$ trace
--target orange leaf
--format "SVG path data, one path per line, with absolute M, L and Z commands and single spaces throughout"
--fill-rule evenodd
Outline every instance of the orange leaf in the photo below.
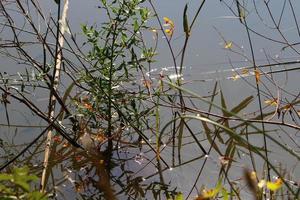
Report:
M 83 157 L 80 155 L 76 155 L 75 158 L 76 161 L 81 161 Z
M 94 140 L 100 143 L 104 142 L 107 138 L 103 133 L 98 133 L 97 135 L 93 137 Z
M 85 103 L 83 104 L 84 108 L 85 108 L 90 111 L 94 110 L 93 109 L 92 105 L 89 103 Z
M 260 73 L 257 69 L 255 70 L 254 70 L 256 81 L 256 83 L 259 83 L 260 81 Z
M 64 142 L 63 145 L 64 149 L 65 148 L 67 147 L 71 145 L 67 142 Z

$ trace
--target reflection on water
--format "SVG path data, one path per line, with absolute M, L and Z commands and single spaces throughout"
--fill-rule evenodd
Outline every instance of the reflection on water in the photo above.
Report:
M 180 69 L 180 67 L 177 67 L 177 71 L 174 66 L 169 66 L 171 67 L 166 67 L 158 68 L 152 67 L 152 69 L 150 71 L 146 72 L 146 75 L 151 79 L 156 80 L 154 79 L 159 79 L 165 76 L 172 80 L 176 80 L 179 79 L 184 80 L 183 78 L 183 74 L 177 74 L 176 71 L 177 73 Z M 185 71 L 186 71 L 186 67 L 184 65 L 181 69 Z

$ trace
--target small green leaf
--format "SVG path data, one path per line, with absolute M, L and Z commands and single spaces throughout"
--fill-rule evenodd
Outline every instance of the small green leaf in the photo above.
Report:
M 14 183 L 20 187 L 25 191 L 28 192 L 30 191 L 30 186 L 26 181 L 22 180 L 18 179 L 20 180 L 15 180 Z
M 176 195 L 175 200 L 183 200 L 184 198 L 183 194 L 180 192 Z
M 204 134 L 205 132 L 208 141 L 217 152 L 222 155 L 222 153 L 215 142 L 214 142 L 212 137 L 211 136 L 212 131 L 210 130 L 208 125 L 205 121 L 201 120 L 202 125 L 204 129 Z M 200 114 L 201 117 L 205 117 L 204 115 Z
M 222 179 L 219 179 L 215 188 L 215 189 L 217 192 L 217 193 L 221 190 L 222 186 Z
M 9 174 L 3 173 L 4 174 L 0 174 L 0 181 L 8 181 L 13 179 L 13 176 Z
M 184 126 L 184 122 L 183 120 L 185 119 L 181 119 L 179 125 L 179 131 L 177 139 L 178 139 L 178 155 L 179 163 L 181 163 L 181 154 L 182 142 L 183 136 Z
M 139 29 L 139 25 L 137 21 L 138 20 L 134 20 L 134 25 L 133 23 L 134 31 L 135 32 L 137 32 Z
M 231 110 L 231 112 L 236 114 L 242 110 L 250 104 L 253 100 L 254 99 L 252 95 L 246 98 L 235 107 Z M 232 116 L 230 113 L 229 116 Z
M 240 22 L 243 23 L 245 20 L 245 16 L 246 18 L 245 14 L 245 10 L 243 6 L 242 6 L 238 0 L 236 1 L 238 13 Z
M 187 11 L 188 5 L 186 4 L 184 9 L 183 18 L 183 25 L 184 31 L 187 37 L 190 35 L 189 25 L 188 22 Z
M 47 200 L 47 197 L 45 195 L 38 191 L 33 191 L 35 192 L 31 192 L 28 196 L 29 199 L 32 200 Z
M 228 191 L 224 188 L 222 188 L 222 189 L 221 193 L 222 191 L 223 200 L 229 200 L 229 198 Z
M 227 111 L 227 107 L 224 96 L 222 90 L 220 91 L 221 97 L 221 103 L 223 110 L 222 111 L 224 116 L 227 117 L 229 116 L 229 113 Z
M 14 175 L 18 176 L 19 177 L 27 176 L 27 175 L 29 171 L 28 167 L 23 167 L 19 168 L 15 168 L 13 171 Z

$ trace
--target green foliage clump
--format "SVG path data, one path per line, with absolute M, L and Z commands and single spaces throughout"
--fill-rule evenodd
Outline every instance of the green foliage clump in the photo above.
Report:
M 27 167 L 21 167 L 19 168 L 14 168 L 11 173 L 1 173 L 0 176 L 0 200 L 22 199 L 31 200 L 45 200 L 47 199 L 44 194 L 43 194 L 37 190 L 36 190 L 31 187 L 31 183 L 38 180 L 38 177 L 34 175 L 30 175 L 29 172 L 29 168 Z

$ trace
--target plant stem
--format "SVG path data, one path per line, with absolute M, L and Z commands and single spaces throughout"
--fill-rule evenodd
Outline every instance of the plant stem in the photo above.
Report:
M 64 36 L 65 30 L 66 20 L 69 2 L 69 0 L 65 0 L 63 8 L 62 16 L 60 19 L 60 2 L 58 5 L 58 11 L 57 36 L 56 53 L 55 63 L 55 67 L 53 73 L 52 88 L 51 88 L 49 104 L 49 117 L 50 119 L 54 118 L 55 114 L 56 97 L 53 94 L 52 89 L 55 93 L 56 92 L 58 88 L 60 79 L 60 73 L 61 67 L 62 55 L 61 51 L 64 43 L 64 39 L 63 34 Z M 46 145 L 45 149 L 43 166 L 44 168 L 42 173 L 41 184 L 41 192 L 45 192 L 46 187 L 49 174 L 49 159 L 51 151 L 52 134 L 52 130 L 50 127 L 47 134 Z M 61 24 L 59 22 L 60 20 Z

